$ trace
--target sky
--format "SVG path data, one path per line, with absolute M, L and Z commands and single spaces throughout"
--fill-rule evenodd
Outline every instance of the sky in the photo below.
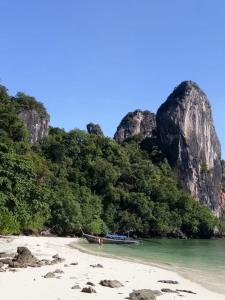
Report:
M 51 125 L 69 130 L 76 128 L 85 129 L 88 122 L 100 123 L 105 135 L 112 137 L 123 116 L 136 109 L 145 109 L 155 112 L 177 85 L 184 80 L 192 80 L 198 83 L 208 96 L 212 106 L 216 129 L 222 144 L 223 157 L 225 157 L 225 6 L 225 0 L 83 0 L 0 0 L 0 83 L 8 88 L 10 94 L 14 95 L 21 90 L 44 103 L 51 117 Z

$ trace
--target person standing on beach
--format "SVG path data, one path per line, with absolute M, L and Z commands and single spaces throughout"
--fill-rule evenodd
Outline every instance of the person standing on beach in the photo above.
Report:
M 98 240 L 100 248 L 103 246 L 103 239 L 99 238 L 99 240 Z

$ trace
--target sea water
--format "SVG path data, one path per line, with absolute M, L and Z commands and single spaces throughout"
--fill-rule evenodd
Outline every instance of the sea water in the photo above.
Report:
M 145 263 L 149 263 L 156 264 L 162 267 L 176 272 L 187 278 L 200 284 L 206 288 L 225 294 L 225 239 L 197 240 L 157 239 L 144 240 L 140 245 L 113 245 L 107 244 L 100 248 L 99 245 L 89 243 L 85 241 L 81 241 L 81 246 L 87 251 L 93 251 L 99 254 L 118 256 L 116 257 L 131 259 Z

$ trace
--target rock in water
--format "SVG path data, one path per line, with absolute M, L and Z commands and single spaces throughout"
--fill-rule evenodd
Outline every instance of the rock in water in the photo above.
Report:
M 31 144 L 35 144 L 43 138 L 48 135 L 49 127 L 49 118 L 48 114 L 44 115 L 40 115 L 40 113 L 38 113 L 36 109 L 25 109 L 21 111 L 20 111 L 18 115 L 24 122 L 28 130 L 29 134 L 29 140 Z
M 137 137 L 141 141 L 148 137 L 149 138 L 155 136 L 156 132 L 156 118 L 155 114 L 148 111 L 146 111 L 136 110 L 136 111 L 128 113 L 122 120 L 115 133 L 114 138 L 118 143 L 122 143 L 126 140 L 132 137 Z
M 162 104 L 157 113 L 157 127 L 162 149 L 179 180 L 185 189 L 189 192 L 201 203 L 207 206 L 218 216 L 220 212 L 221 170 L 221 147 L 215 130 L 210 103 L 203 91 L 193 81 L 184 81 L 173 91 L 164 104 Z
M 103 132 L 99 124 L 90 123 L 88 124 L 87 125 L 87 130 L 89 134 L 95 134 L 93 135 L 103 136 Z

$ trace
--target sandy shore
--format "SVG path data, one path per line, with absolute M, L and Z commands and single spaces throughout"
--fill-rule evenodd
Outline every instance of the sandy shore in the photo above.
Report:
M 68 300 L 85 299 L 113 300 L 125 299 L 135 289 L 143 289 L 160 290 L 164 288 L 186 290 L 190 290 L 198 294 L 195 295 L 183 293 L 177 294 L 166 293 L 156 298 L 163 300 L 174 300 L 182 298 L 188 300 L 225 300 L 225 295 L 217 294 L 210 291 L 180 276 L 173 272 L 156 267 L 109 258 L 96 256 L 84 253 L 70 247 L 69 244 L 76 242 L 77 240 L 69 238 L 39 237 L 14 237 L 0 238 L 0 252 L 4 252 L 15 253 L 18 246 L 27 246 L 38 259 L 51 259 L 53 255 L 57 254 L 66 259 L 65 262 L 50 266 L 45 266 L 38 268 L 33 268 L 19 269 L 15 272 L 0 272 L 1 299 L 6 300 Z M 124 286 L 120 288 L 113 289 L 99 285 L 101 279 L 119 280 Z M 95 284 L 96 294 L 88 294 L 82 293 L 80 289 L 71 289 L 75 285 L 79 285 L 82 289 L 85 285 L 89 281 Z M 61 269 L 64 273 L 58 275 L 62 278 L 49 278 L 47 279 L 43 277 L 46 273 L 55 271 L 57 269 Z M 158 280 L 172 280 L 180 282 L 176 286 L 169 284 L 158 283 Z M 93 268 L 89 265 L 102 264 L 104 268 Z M 76 261 L 79 265 L 70 265 Z

